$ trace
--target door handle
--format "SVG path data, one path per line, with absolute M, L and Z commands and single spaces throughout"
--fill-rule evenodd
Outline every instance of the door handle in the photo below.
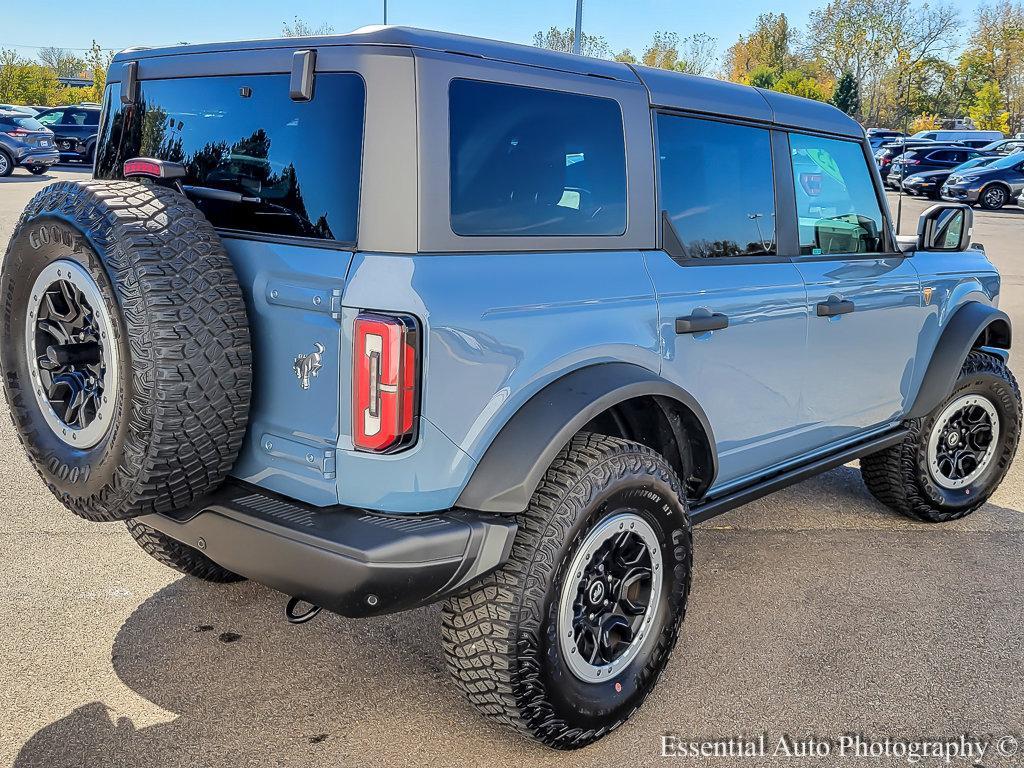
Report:
M 822 317 L 832 317 L 855 312 L 855 305 L 853 301 L 847 300 L 843 300 L 834 296 L 830 296 L 826 301 L 818 303 L 816 307 L 817 316 Z
M 675 330 L 677 334 L 682 334 L 701 333 L 711 331 L 724 329 L 728 327 L 729 323 L 729 319 L 727 315 L 719 313 L 712 314 L 692 315 L 676 318 L 675 323 Z

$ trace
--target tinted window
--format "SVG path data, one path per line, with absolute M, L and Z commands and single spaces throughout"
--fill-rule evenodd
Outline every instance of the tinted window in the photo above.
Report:
M 98 124 L 98 111 L 72 108 L 65 111 L 61 124 L 66 125 L 84 126 L 85 125 L 94 125 Z
M 289 75 L 262 75 L 141 81 L 141 109 L 122 110 L 116 91 L 108 91 L 106 102 L 111 113 L 105 120 L 95 174 L 102 178 L 121 178 L 124 160 L 142 155 L 184 164 L 189 195 L 215 226 L 271 234 L 351 241 L 355 241 L 363 126 L 364 90 L 362 78 L 353 74 L 318 74 L 312 102 L 296 102 L 289 98 Z M 214 199 L 212 189 L 233 192 L 236 199 Z
M 790 134 L 790 140 L 798 214 L 801 253 L 805 255 L 844 253 L 875 253 L 884 250 L 883 221 L 873 182 L 860 143 L 795 134 Z
M 0 126 L 15 128 L 20 128 L 30 131 L 39 131 L 45 128 L 37 119 L 24 115 L 0 115 Z
M 451 226 L 458 235 L 621 235 L 626 229 L 626 165 L 621 110 L 614 100 L 531 88 L 456 79 L 450 85 Z
M 775 234 L 775 204 L 769 130 L 684 117 L 659 115 L 657 119 L 662 209 L 668 212 L 685 254 L 691 258 L 706 258 L 772 254 L 776 253 Z

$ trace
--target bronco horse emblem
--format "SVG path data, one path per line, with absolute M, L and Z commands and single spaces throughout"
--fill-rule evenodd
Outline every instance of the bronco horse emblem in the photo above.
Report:
M 322 356 L 325 351 L 325 347 L 317 341 L 314 345 L 314 352 L 307 354 L 301 354 L 296 357 L 293 364 L 293 369 L 302 389 L 309 390 L 311 378 L 317 377 L 318 373 L 322 366 Z

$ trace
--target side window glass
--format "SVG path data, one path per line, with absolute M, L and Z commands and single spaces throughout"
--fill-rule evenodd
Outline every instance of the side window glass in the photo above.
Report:
M 873 183 L 861 146 L 856 142 L 790 133 L 790 142 L 799 225 L 801 255 L 880 253 L 884 249 L 883 219 Z
M 775 204 L 769 130 L 702 119 L 659 114 L 657 118 L 661 197 L 660 206 L 669 216 L 687 258 L 703 259 L 721 257 L 772 255 L 776 254 Z
M 85 116 L 84 125 L 91 126 L 95 126 L 99 124 L 100 111 L 96 110 L 86 111 Z
M 42 115 L 37 118 L 42 125 L 53 125 L 60 122 L 64 115 L 64 111 L 54 111 Z
M 87 113 L 83 110 L 69 110 L 64 113 L 64 118 L 61 124 L 70 125 L 84 125 Z
M 611 99 L 518 86 L 459 79 L 450 84 L 450 188 L 451 224 L 454 233 L 465 236 L 622 235 L 626 228 L 626 165 L 622 115 L 618 103 Z

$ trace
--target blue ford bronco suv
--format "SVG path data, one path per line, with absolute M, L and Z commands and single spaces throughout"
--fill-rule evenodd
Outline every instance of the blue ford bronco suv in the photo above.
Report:
M 676 642 L 691 582 L 691 525 L 818 472 L 858 459 L 869 491 L 897 512 L 939 523 L 972 513 L 996 490 L 1014 456 L 1021 429 L 1020 391 L 1007 367 L 1011 323 L 997 307 L 1000 275 L 971 238 L 972 212 L 964 205 L 937 205 L 922 215 L 917 238 L 897 238 L 862 127 L 831 106 L 726 82 L 436 32 L 376 26 L 349 35 L 125 51 L 111 64 L 92 180 L 48 185 L 26 207 L 7 249 L 0 277 L 3 384 L 20 440 L 45 483 L 72 512 L 92 521 L 123 521 L 144 551 L 174 569 L 213 582 L 255 579 L 290 596 L 286 615 L 299 624 L 322 608 L 355 618 L 443 602 L 443 648 L 455 683 L 483 713 L 555 748 L 585 746 L 622 724 L 652 690 Z

